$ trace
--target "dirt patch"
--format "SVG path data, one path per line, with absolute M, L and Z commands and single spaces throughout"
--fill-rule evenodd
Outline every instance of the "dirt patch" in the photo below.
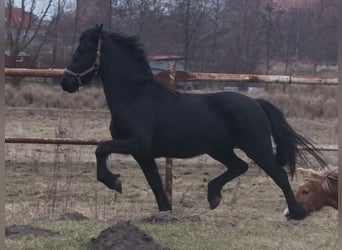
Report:
M 81 213 L 74 211 L 72 212 L 68 212 L 61 215 L 56 219 L 59 220 L 68 220 L 77 221 L 88 220 L 88 218 Z
M 71 212 L 66 212 L 61 214 L 51 215 L 46 215 L 40 216 L 36 219 L 47 221 L 79 221 L 88 220 L 90 219 L 81 213 L 76 211 L 69 211 Z
M 37 237 L 46 237 L 59 235 L 59 232 L 54 231 L 46 229 L 38 228 L 28 225 L 10 225 L 5 227 L 5 236 L 8 237 L 21 237 L 27 235 L 33 235 Z
M 90 243 L 89 250 L 125 250 L 129 249 L 150 250 L 164 250 L 168 249 L 155 242 L 152 237 L 133 225 L 128 221 L 123 221 L 112 226 L 108 228 L 101 232 L 97 238 L 93 238 Z

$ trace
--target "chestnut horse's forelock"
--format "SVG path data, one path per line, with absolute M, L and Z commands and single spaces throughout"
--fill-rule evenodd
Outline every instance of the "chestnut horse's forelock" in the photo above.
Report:
M 309 181 L 311 182 L 320 184 L 322 189 L 325 193 L 330 193 L 336 191 L 334 190 L 333 189 L 332 180 L 334 180 L 338 181 L 338 169 L 336 168 L 330 168 L 315 172 L 317 171 L 312 171 L 310 175 L 311 176 L 308 176 L 304 177 L 304 182 Z
M 308 175 L 304 176 L 304 182 L 301 186 L 306 185 L 308 184 L 304 184 L 308 182 L 312 185 L 317 186 L 321 189 L 323 193 L 330 197 L 334 197 L 337 193 L 337 186 L 336 186 L 338 179 L 338 169 L 336 168 L 330 168 L 332 167 L 318 171 L 310 170 L 306 170 L 302 172 L 310 173 Z M 334 186 L 334 181 L 336 181 L 335 185 Z M 336 203 L 337 205 L 337 201 L 336 199 Z M 334 206 L 332 207 L 338 208 Z M 336 198 L 337 200 L 337 195 Z

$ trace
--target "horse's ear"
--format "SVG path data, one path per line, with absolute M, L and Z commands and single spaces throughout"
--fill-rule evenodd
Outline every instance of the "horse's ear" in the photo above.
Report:
M 103 28 L 103 24 L 98 25 L 97 23 L 95 26 L 95 28 L 98 32 L 102 32 Z

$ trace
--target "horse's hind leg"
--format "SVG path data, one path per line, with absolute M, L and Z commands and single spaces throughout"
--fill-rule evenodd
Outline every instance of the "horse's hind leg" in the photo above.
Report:
M 271 149 L 265 152 L 259 151 L 258 156 L 247 154 L 250 158 L 254 160 L 256 164 L 258 164 L 274 181 L 281 189 L 283 192 L 288 205 L 289 211 L 288 219 L 303 219 L 305 216 L 305 211 L 303 207 L 298 203 L 291 188 L 286 172 L 282 167 L 277 164 L 272 153 Z
M 221 200 L 221 190 L 224 185 L 228 182 L 247 171 L 248 167 L 247 163 L 246 163 L 235 155 L 233 149 L 226 149 L 208 153 L 211 157 L 225 165 L 229 169 L 221 175 L 212 180 L 208 184 L 208 191 L 207 198 L 211 209 L 215 209 L 219 204 Z

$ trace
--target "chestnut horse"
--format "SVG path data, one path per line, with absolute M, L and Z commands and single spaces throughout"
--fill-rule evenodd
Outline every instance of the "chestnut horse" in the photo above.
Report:
M 306 211 L 306 216 L 310 214 L 311 212 L 320 210 L 323 206 L 330 206 L 338 210 L 338 168 L 331 167 L 317 171 L 310 169 L 297 168 L 297 172 L 303 174 L 304 182 L 299 185 L 295 192 L 295 196 L 298 202 L 303 206 Z M 288 212 L 285 210 L 285 214 Z

